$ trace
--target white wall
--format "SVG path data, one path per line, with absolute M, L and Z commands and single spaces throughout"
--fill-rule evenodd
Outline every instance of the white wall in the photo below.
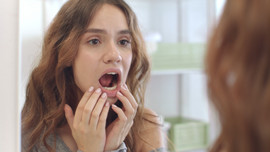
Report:
M 1 72 L 0 85 L 1 106 L 0 115 L 0 152 L 19 152 L 19 133 L 18 124 L 19 120 L 18 107 L 18 66 L 19 34 L 18 25 L 19 19 L 18 15 L 19 7 L 19 0 L 9 0 L 1 3 L 0 8 L 0 22 L 1 20 L 0 29 L 0 48 L 1 52 L 0 59 Z
M 20 0 L 20 20 L 21 40 L 22 38 L 21 47 L 21 63 L 20 88 L 20 102 L 19 106 L 21 110 L 24 103 L 26 85 L 28 81 L 29 75 L 38 62 L 41 52 L 42 43 L 44 32 L 48 27 L 51 21 L 62 5 L 66 0 L 45 0 L 47 1 L 41 0 Z
M 20 63 L 21 67 L 20 80 L 20 107 L 21 110 L 24 103 L 26 86 L 30 72 L 31 72 L 34 66 L 38 61 L 37 59 L 40 53 L 42 42 L 43 29 L 42 8 L 42 1 L 40 0 L 21 0 L 20 7 L 20 26 L 21 36 L 20 34 L 21 40 L 21 59 Z

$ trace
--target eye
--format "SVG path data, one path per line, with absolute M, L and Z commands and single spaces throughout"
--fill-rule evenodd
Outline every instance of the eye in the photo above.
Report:
M 87 42 L 91 45 L 97 45 L 101 42 L 97 39 L 92 39 Z
M 129 45 L 130 43 L 131 42 L 125 39 L 121 40 L 119 42 L 120 45 L 125 46 Z

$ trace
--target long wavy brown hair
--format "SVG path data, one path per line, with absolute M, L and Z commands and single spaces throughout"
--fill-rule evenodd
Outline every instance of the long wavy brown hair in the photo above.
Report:
M 78 103 L 81 97 L 78 93 L 78 87 L 75 85 L 72 68 L 72 64 L 78 51 L 78 46 L 82 35 L 91 21 L 97 9 L 98 9 L 105 3 L 113 5 L 121 9 L 125 14 L 132 37 L 132 47 L 133 57 L 127 80 L 127 84 L 130 91 L 134 96 L 139 105 L 132 129 L 125 140 L 129 151 L 134 151 L 135 147 L 134 134 L 138 134 L 138 125 L 142 122 L 143 118 L 144 99 L 146 83 L 149 77 L 150 71 L 150 66 L 143 39 L 134 13 L 128 5 L 122 0 L 68 0 L 62 7 L 52 22 L 44 38 L 42 50 L 42 56 L 39 64 L 35 67 L 30 76 L 26 91 L 26 100 L 21 114 L 22 146 L 22 151 L 31 151 L 35 145 L 43 143 L 48 150 L 49 151 L 54 151 L 54 147 L 51 147 L 45 142 L 49 135 L 53 134 L 56 128 L 66 124 L 66 120 L 64 114 L 64 105 L 69 104 L 75 112 Z
M 210 152 L 218 152 L 223 150 L 226 152 L 266 152 L 270 151 L 270 65 L 270 0 L 227 0 L 221 19 L 210 40 L 208 46 L 208 51 L 206 57 L 206 71 L 208 78 L 208 89 L 211 100 L 218 112 L 221 125 L 221 132 Z

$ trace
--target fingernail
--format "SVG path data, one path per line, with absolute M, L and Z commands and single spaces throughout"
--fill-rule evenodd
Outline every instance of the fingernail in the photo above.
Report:
M 101 97 L 104 98 L 106 98 L 107 94 L 105 93 L 103 93 Z
M 124 95 L 120 92 L 116 92 L 121 96 L 122 96 Z
M 109 102 L 106 102 L 105 106 L 108 107 L 109 106 Z
M 88 90 L 88 92 L 92 92 L 94 88 L 94 87 L 91 86 Z
M 101 91 L 101 89 L 99 88 L 98 89 L 97 88 L 95 92 L 97 93 L 100 93 Z
M 114 108 L 118 107 L 114 104 L 112 104 L 112 107 Z

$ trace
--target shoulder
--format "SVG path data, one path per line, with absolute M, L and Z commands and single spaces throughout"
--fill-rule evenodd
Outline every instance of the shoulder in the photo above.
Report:
M 152 110 L 148 108 L 144 108 L 143 111 L 142 117 L 144 122 L 142 122 L 146 125 L 143 127 L 156 127 L 158 128 L 162 126 L 162 123 L 161 118 L 157 113 Z
M 150 109 L 146 108 L 143 109 L 142 121 L 143 121 L 139 127 L 139 131 L 137 137 L 137 143 L 139 147 L 140 150 L 138 151 L 143 151 L 148 152 L 155 149 L 166 146 L 164 144 L 164 134 L 162 130 L 162 123 L 160 118 L 157 113 L 156 113 Z

